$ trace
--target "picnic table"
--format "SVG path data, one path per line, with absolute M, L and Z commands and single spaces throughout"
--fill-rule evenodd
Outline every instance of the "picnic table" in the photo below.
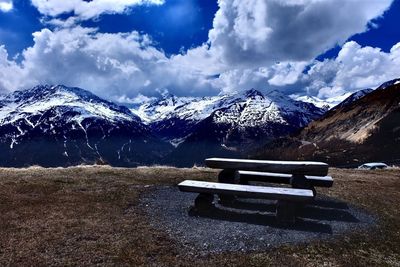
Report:
M 214 195 L 218 195 L 221 204 L 233 203 L 237 197 L 260 198 L 277 200 L 276 213 L 277 220 L 281 223 L 287 223 L 291 224 L 295 223 L 296 217 L 296 212 L 299 205 L 304 205 L 312 201 L 316 195 L 315 187 L 330 187 L 334 184 L 331 176 L 327 176 L 329 167 L 327 163 L 307 161 L 281 161 L 261 160 L 218 158 L 210 158 L 205 160 L 205 165 L 210 168 L 221 169 L 218 178 L 218 183 L 187 180 L 182 182 L 178 186 L 181 191 L 185 192 L 200 193 L 195 200 L 195 209 L 200 212 L 209 210 L 213 208 Z M 283 187 L 259 185 L 249 185 L 253 181 L 277 184 L 288 184 L 292 187 Z

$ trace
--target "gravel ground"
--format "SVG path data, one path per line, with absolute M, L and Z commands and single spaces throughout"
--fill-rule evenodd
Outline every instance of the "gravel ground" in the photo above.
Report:
M 317 239 L 328 239 L 345 233 L 359 230 L 375 225 L 375 218 L 363 211 L 338 200 L 322 196 L 317 196 L 315 203 L 304 208 L 295 226 L 285 227 L 278 225 L 275 218 L 275 202 L 267 200 L 241 199 L 233 206 L 227 207 L 216 204 L 214 210 L 208 214 L 190 216 L 188 212 L 197 194 L 180 192 L 176 187 L 165 186 L 159 187 L 142 197 L 141 206 L 145 211 L 152 226 L 165 231 L 174 239 L 178 241 L 188 249 L 203 253 L 233 251 L 252 251 L 263 250 L 285 244 L 304 243 Z

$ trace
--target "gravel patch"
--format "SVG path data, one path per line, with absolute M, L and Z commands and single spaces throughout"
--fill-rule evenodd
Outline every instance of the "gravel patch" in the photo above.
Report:
M 141 198 L 141 205 L 147 215 L 151 225 L 168 233 L 172 237 L 189 249 L 193 249 L 201 253 L 235 251 L 248 251 L 263 250 L 285 244 L 305 243 L 317 239 L 327 239 L 342 234 L 364 229 L 375 224 L 375 218 L 364 211 L 340 201 L 323 196 L 318 196 L 313 204 L 309 205 L 302 210 L 296 225 L 287 227 L 276 224 L 274 201 L 254 199 L 239 199 L 234 205 L 227 207 L 216 203 L 214 210 L 209 213 L 200 215 L 189 215 L 189 210 L 198 194 L 180 192 L 177 187 L 158 187 Z

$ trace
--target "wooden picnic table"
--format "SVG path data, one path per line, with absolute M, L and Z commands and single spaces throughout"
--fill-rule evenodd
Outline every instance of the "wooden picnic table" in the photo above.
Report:
M 330 187 L 333 183 L 332 177 L 327 176 L 329 167 L 327 163 L 308 161 L 282 161 L 262 160 L 219 158 L 209 158 L 205 160 L 205 165 L 211 168 L 222 169 L 218 176 L 218 183 L 196 181 L 186 180 L 178 185 L 180 190 L 186 192 L 195 192 L 199 194 L 195 201 L 195 209 L 199 211 L 206 211 L 213 208 L 214 194 L 218 195 L 221 204 L 233 203 L 237 197 L 263 198 L 277 200 L 277 208 L 276 212 L 278 221 L 285 223 L 294 223 L 296 218 L 296 210 L 299 204 L 303 204 L 315 198 L 316 192 L 314 186 Z M 264 182 L 290 184 L 293 188 L 283 187 L 276 187 L 253 185 L 248 184 L 249 181 L 260 181 Z

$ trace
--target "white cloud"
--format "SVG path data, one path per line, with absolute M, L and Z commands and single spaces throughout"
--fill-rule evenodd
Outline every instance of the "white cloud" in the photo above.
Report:
M 368 21 L 377 16 L 381 15 L 389 6 L 392 0 L 376 0 L 360 1 L 350 0 L 346 1 L 328 0 L 267 0 L 218 0 L 219 8 L 214 19 L 213 28 L 209 33 L 209 40 L 214 54 L 220 54 L 226 64 L 250 67 L 268 66 L 278 61 L 302 61 L 311 60 L 321 53 L 337 44 L 341 44 L 350 36 L 356 33 L 365 31 Z
M 297 82 L 305 67 L 307 66 L 308 62 L 306 61 L 302 61 L 298 62 L 280 62 L 276 64 L 275 64 L 271 67 L 273 71 L 273 75 L 268 81 L 269 85 L 280 86 L 290 85 Z
M 317 56 L 338 44 L 342 44 L 347 38 L 356 33 L 365 31 L 370 20 L 382 14 L 390 5 L 392 0 L 345 1 L 329 0 L 229 0 L 218 0 L 219 8 L 214 18 L 213 27 L 210 31 L 208 43 L 202 46 L 189 50 L 186 55 L 174 56 L 174 61 L 197 73 L 204 75 L 211 75 L 220 74 L 220 78 L 212 83 L 224 91 L 243 90 L 253 86 L 260 89 L 270 86 L 279 86 L 283 89 L 288 85 L 294 85 L 298 83 L 305 66 Z M 260 69 L 266 70 L 260 74 Z
M 225 93 L 239 91 L 249 89 L 251 88 L 264 89 L 268 78 L 270 74 L 267 68 L 260 68 L 258 69 L 233 69 L 225 72 L 220 75 L 219 78 L 213 81 L 214 86 L 221 89 L 221 91 Z
M 33 5 L 38 9 L 40 13 L 47 16 L 56 17 L 62 14 L 73 12 L 79 19 L 84 20 L 95 18 L 105 13 L 110 14 L 124 13 L 131 7 L 139 5 L 153 4 L 158 5 L 163 4 L 165 0 L 94 0 L 90 1 L 78 0 L 70 0 L 66 1 L 54 0 L 31 0 Z
M 207 79 L 174 63 L 161 51 L 152 46 L 152 42 L 149 36 L 140 34 L 136 32 L 112 34 L 99 33 L 95 28 L 76 27 L 59 29 L 53 31 L 46 29 L 34 33 L 34 45 L 25 50 L 22 54 L 23 59 L 21 64 L 8 60 L 4 46 L 1 51 L 0 66 L 9 77 L 5 76 L 1 79 L 8 82 L 2 85 L 3 89 L 14 90 L 39 84 L 62 84 L 81 87 L 92 91 L 102 96 L 116 100 L 123 96 L 127 98 L 133 98 L 139 93 L 149 95 L 156 94 L 156 90 L 171 88 L 177 94 L 209 94 L 213 88 Z
M 7 93 L 16 89 L 24 85 L 25 81 L 27 83 L 29 78 L 25 70 L 20 67 L 17 63 L 12 60 L 9 60 L 7 51 L 2 44 L 0 47 L 0 93 Z
M 400 42 L 393 46 L 389 52 L 384 52 L 379 48 L 375 48 L 368 46 L 362 47 L 354 41 L 350 41 L 343 45 L 336 59 L 326 60 L 322 62 L 316 61 L 312 66 L 304 78 L 309 84 L 307 88 L 311 94 L 318 94 L 318 96 L 323 98 L 330 97 L 361 89 L 370 88 L 375 88 L 385 81 L 400 77 Z
M 12 0 L 0 0 L 0 11 L 3 12 L 8 12 L 12 10 L 13 8 L 13 4 Z
M 120 103 L 135 105 L 139 105 L 145 103 L 147 103 L 151 101 L 156 99 L 156 97 L 149 97 L 139 93 L 136 97 L 132 98 L 130 98 L 125 95 L 120 96 L 116 101 Z
M 399 75 L 399 45 L 393 47 L 389 54 L 370 47 L 363 48 L 352 42 L 345 44 L 337 59 L 314 62 L 307 74 L 303 74 L 304 67 L 322 52 L 338 43 L 342 43 L 352 34 L 364 31 L 369 20 L 381 14 L 390 4 L 390 0 L 347 1 L 327 0 L 218 0 L 219 8 L 215 18 L 208 42 L 185 53 L 168 57 L 154 46 L 150 36 L 133 31 L 128 33 L 101 33 L 96 29 L 77 26 L 78 20 L 94 18 L 104 13 L 124 13 L 129 7 L 140 4 L 162 4 L 162 0 L 94 0 L 90 2 L 79 0 L 64 1 L 54 0 L 31 0 L 43 15 L 50 16 L 51 24 L 60 26 L 52 30 L 46 29 L 33 33 L 34 45 L 21 53 L 21 63 L 10 60 L 4 47 L 0 47 L 0 90 L 15 90 L 41 83 L 60 84 L 85 88 L 110 99 L 130 102 L 138 95 L 152 96 L 165 89 L 179 95 L 203 95 L 257 88 L 279 87 L 292 93 L 306 87 L 310 94 L 325 97 L 358 88 L 363 88 Z M 57 16 L 71 11 L 76 15 L 62 22 Z

